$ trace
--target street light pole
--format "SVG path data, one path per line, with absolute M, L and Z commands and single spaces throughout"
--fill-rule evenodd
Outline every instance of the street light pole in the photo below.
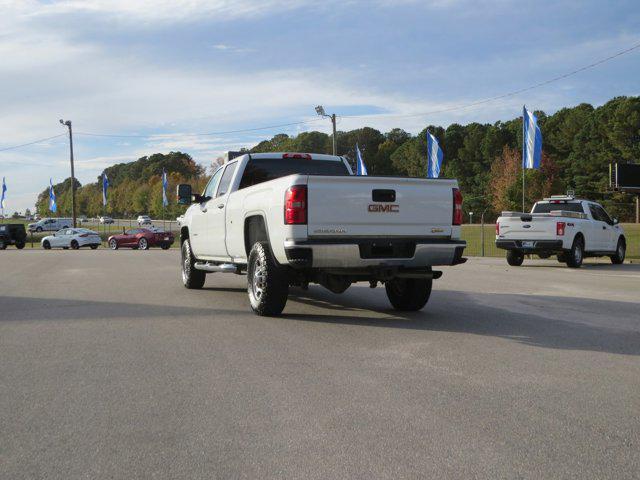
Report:
M 72 186 L 71 184 L 72 196 L 72 218 L 73 228 L 76 228 L 76 195 L 74 167 L 73 141 L 72 132 L 72 122 L 69 120 L 65 121 L 60 118 L 60 123 L 64 126 L 68 126 L 69 136 L 70 154 L 71 174 L 71 178 Z
M 330 118 L 332 125 L 332 129 L 333 133 L 332 138 L 332 146 L 333 156 L 337 155 L 337 146 L 336 123 L 336 114 L 327 115 L 322 105 L 320 105 L 315 108 L 316 112 L 319 116 L 324 117 Z

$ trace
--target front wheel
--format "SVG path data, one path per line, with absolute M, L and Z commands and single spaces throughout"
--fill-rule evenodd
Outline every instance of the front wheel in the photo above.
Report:
M 612 264 L 622 264 L 624 261 L 626 253 L 626 244 L 623 238 L 620 238 L 617 244 L 616 253 L 610 257 Z
M 393 307 L 397 310 L 404 311 L 417 311 L 423 308 L 429 300 L 432 288 L 432 279 L 410 279 L 396 278 L 396 279 L 386 282 L 385 287 L 388 298 Z
M 19 249 L 23 249 L 25 246 L 25 242 L 19 241 L 15 243 L 16 248 Z
M 44 249 L 48 250 L 51 249 L 51 246 L 49 241 L 44 241 L 42 245 Z
M 170 245 L 164 244 L 160 246 L 162 247 L 161 248 L 164 250 L 168 250 L 170 247 Z
M 73 240 L 70 245 L 73 250 L 77 250 L 79 249 L 79 245 L 77 241 L 75 240 Z
M 4 241 L 0 241 L 0 250 L 5 250 L 7 247 L 6 243 Z
M 192 253 L 189 240 L 187 238 L 183 243 L 181 248 L 182 262 L 182 278 L 184 286 L 189 289 L 201 289 L 205 283 L 206 275 L 205 271 L 197 270 L 195 267 L 196 260 Z
M 268 244 L 257 242 L 253 246 L 249 255 L 247 271 L 248 283 L 247 289 L 251 307 L 256 315 L 267 316 L 275 316 L 281 314 L 287 302 L 289 286 L 285 268 L 277 265 L 271 254 Z
M 506 257 L 507 261 L 510 266 L 521 266 L 524 260 L 524 255 L 522 252 L 515 250 L 508 250 L 507 253 Z
M 567 255 L 567 266 L 571 268 L 579 268 L 582 266 L 584 255 L 584 241 L 581 236 L 577 236 L 574 240 L 571 248 Z
M 119 249 L 118 248 L 118 244 L 116 239 L 112 239 L 109 241 L 109 245 L 110 249 L 115 250 Z
M 147 239 L 143 237 L 144 238 L 140 238 L 138 242 L 138 248 L 141 250 L 146 250 L 150 247 L 149 246 Z
M 39 233 L 43 231 L 44 230 L 40 227 L 38 227 L 34 230 L 38 233 Z
M 98 247 L 98 245 L 92 245 L 90 247 L 92 250 L 96 250 Z

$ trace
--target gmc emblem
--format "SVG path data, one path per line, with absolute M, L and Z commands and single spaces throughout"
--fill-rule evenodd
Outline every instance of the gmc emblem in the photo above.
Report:
M 399 205 L 391 204 L 381 205 L 383 204 L 372 204 L 368 205 L 368 212 L 392 213 L 399 213 Z

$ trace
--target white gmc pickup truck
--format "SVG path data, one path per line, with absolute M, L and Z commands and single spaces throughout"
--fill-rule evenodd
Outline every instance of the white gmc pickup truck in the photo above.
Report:
M 585 257 L 609 256 L 613 264 L 620 264 L 624 262 L 626 250 L 626 241 L 623 228 L 619 225 L 617 219 L 612 219 L 600 204 L 585 200 L 576 199 L 570 196 L 552 196 L 536 203 L 533 207 L 531 213 L 511 212 L 502 212 L 496 223 L 496 247 L 507 250 L 507 262 L 513 266 L 520 266 L 523 262 L 525 254 L 536 254 L 542 258 L 547 258 L 553 255 L 557 255 L 558 260 L 573 268 L 580 268 Z
M 209 272 L 247 273 L 248 279 L 248 294 L 252 310 L 259 315 L 279 315 L 285 307 L 290 286 L 308 287 L 308 283 L 318 283 L 336 293 L 343 293 L 353 282 L 366 281 L 373 287 L 384 282 L 389 300 L 397 310 L 420 310 L 429 300 L 433 279 L 439 278 L 442 272 L 432 270 L 432 266 L 461 264 L 466 243 L 459 238 L 462 218 L 462 199 L 456 180 L 363 176 L 354 176 L 348 162 L 339 156 L 299 153 L 248 153 L 227 163 L 214 173 L 202 194 L 194 194 L 189 184 L 178 185 L 178 202 L 189 205 L 181 225 L 182 277 L 186 288 L 201 288 Z

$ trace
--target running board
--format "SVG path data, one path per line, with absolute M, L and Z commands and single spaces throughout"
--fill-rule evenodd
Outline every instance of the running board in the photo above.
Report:
M 232 273 L 240 274 L 240 268 L 233 264 L 217 264 L 210 262 L 196 262 L 194 266 L 198 270 L 209 272 Z

